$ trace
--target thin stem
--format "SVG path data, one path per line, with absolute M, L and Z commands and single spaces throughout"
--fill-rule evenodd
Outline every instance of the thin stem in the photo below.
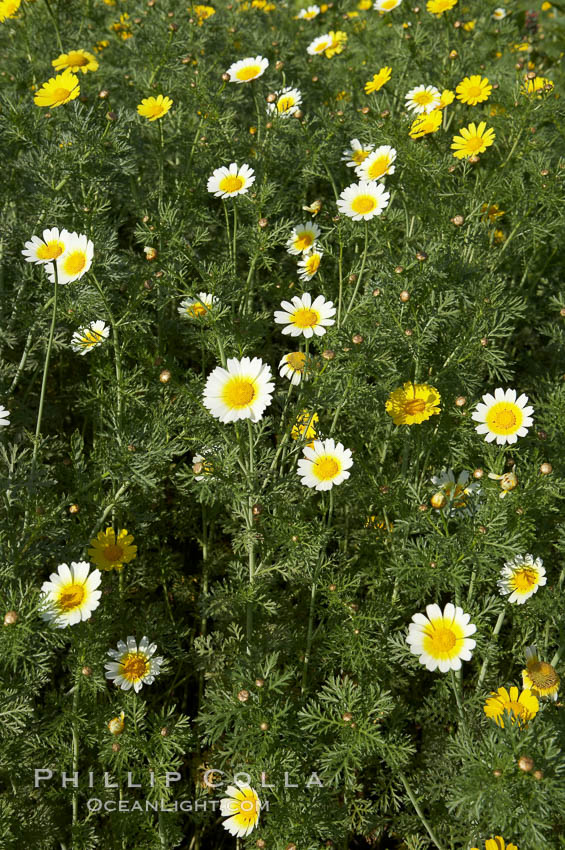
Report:
M 302 695 L 306 689 L 309 663 L 310 659 L 313 637 L 313 626 L 315 607 L 316 589 L 317 575 L 321 564 L 324 548 L 320 549 L 311 587 L 311 592 L 308 623 L 306 645 L 304 657 L 301 690 Z M 326 533 L 331 525 L 331 521 L 333 510 L 333 489 L 329 490 L 329 502 L 325 522 Z
M 58 282 L 57 261 L 53 263 L 55 281 L 54 286 L 53 307 L 52 318 L 45 359 L 37 421 L 36 426 L 34 446 L 32 461 L 32 468 L 34 467 L 38 449 L 41 430 L 41 423 L 43 411 L 47 380 L 49 362 L 53 340 L 56 317 L 58 286 Z
M 459 712 L 461 720 L 463 721 L 463 709 L 460 692 L 460 687 L 461 683 L 457 680 L 454 669 L 450 670 L 451 681 L 453 689 Z
M 234 201 L 233 212 L 233 246 L 232 255 L 233 259 L 234 269 L 235 270 L 237 266 L 236 244 L 237 234 L 237 207 Z
M 79 762 L 79 740 L 78 731 L 76 725 L 76 720 L 79 704 L 79 686 L 80 680 L 77 676 L 73 697 L 73 705 L 72 710 L 73 714 L 72 727 L 72 753 L 73 775 L 78 774 Z M 73 788 L 72 807 L 72 824 L 74 828 L 78 820 L 78 788 Z
M 248 475 L 248 485 L 249 487 L 247 528 L 250 536 L 248 546 L 249 585 L 251 590 L 253 586 L 255 574 L 255 549 L 253 537 L 253 497 L 251 490 L 253 485 L 254 469 L 253 433 L 251 420 L 248 419 L 249 458 Z M 251 599 L 247 604 L 246 631 L 246 637 L 247 653 L 250 654 L 251 650 L 251 642 L 253 627 L 253 604 Z
M 232 251 L 231 234 L 231 228 L 230 228 L 228 212 L 226 202 L 222 198 L 222 203 L 223 205 L 226 224 L 227 238 L 228 249 L 230 257 L 230 259 L 233 259 Z
M 119 443 L 121 443 L 121 429 L 123 405 L 122 392 L 122 374 L 118 327 L 107 298 L 101 286 L 96 277 L 92 274 L 92 279 L 100 294 L 112 326 L 112 335 L 115 360 L 116 384 L 116 393 L 118 420 L 118 430 L 116 437 Z
M 364 247 L 361 268 L 357 280 L 355 288 L 343 320 L 345 322 L 354 302 L 360 287 L 365 267 L 368 248 L 368 224 L 366 220 L 364 221 L 365 231 Z
M 337 321 L 337 329 L 339 329 L 341 324 L 342 297 L 343 295 L 343 242 L 341 232 L 341 220 L 338 225 L 339 243 L 339 257 L 338 262 L 339 284 L 338 304 Z
M 49 0 L 45 0 L 45 4 L 47 8 L 49 14 L 53 21 L 54 26 L 58 45 L 60 52 L 65 53 L 62 43 L 57 19 L 51 7 Z
M 477 693 L 480 689 L 483 681 L 485 677 L 489 662 L 488 649 L 487 654 L 483 662 L 476 687 Z M 506 609 L 505 607 L 500 613 L 492 633 L 492 638 L 495 638 L 499 634 L 505 617 Z
M 407 794 L 414 807 L 417 814 L 431 839 L 438 849 L 439 850 L 444 850 L 438 839 L 435 835 L 429 823 L 423 813 L 408 782 L 408 781 L 403 773 L 399 773 L 399 776 L 405 788 Z

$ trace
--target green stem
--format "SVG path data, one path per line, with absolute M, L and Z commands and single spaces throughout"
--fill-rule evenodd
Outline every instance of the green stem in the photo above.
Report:
M 108 315 L 112 328 L 112 335 L 115 360 L 116 384 L 116 393 L 118 420 L 118 424 L 119 428 L 116 435 L 119 444 L 121 441 L 121 429 L 123 405 L 122 392 L 122 373 L 118 326 L 106 296 L 101 286 L 96 277 L 92 274 L 92 279 L 99 292 Z
M 461 698 L 460 690 L 461 682 L 458 681 L 455 675 L 454 669 L 450 670 L 451 681 L 455 697 L 457 704 L 460 717 L 462 722 L 464 721 L 463 708 Z
M 322 547 L 319 553 L 311 587 L 311 591 L 307 634 L 305 654 L 304 653 L 303 671 L 301 689 L 301 693 L 304 694 L 307 684 L 308 668 L 311 654 L 311 650 L 313 638 L 313 625 L 315 608 L 316 588 L 317 576 L 321 563 L 324 549 Z M 333 510 L 333 489 L 329 490 L 329 503 L 325 523 L 326 533 L 331 525 L 331 521 Z
M 429 823 L 423 813 L 408 782 L 408 781 L 403 773 L 399 773 L 399 777 L 403 784 L 407 794 L 417 814 L 431 839 L 438 849 L 439 850 L 443 850 L 443 847 L 435 835 Z
M 231 236 L 231 228 L 230 228 L 228 212 L 226 202 L 222 198 L 222 203 L 223 205 L 226 224 L 227 238 L 228 249 L 230 257 L 233 261 L 232 247 Z
M 62 43 L 59 28 L 57 19 L 50 4 L 49 0 L 45 0 L 45 4 L 47 8 L 49 14 L 53 21 L 54 26 L 58 45 L 61 54 L 65 53 Z
M 248 511 L 247 526 L 250 537 L 248 547 L 249 585 L 252 590 L 255 576 L 255 549 L 253 537 L 253 496 L 251 490 L 253 485 L 254 469 L 253 434 L 251 419 L 248 419 L 249 458 L 248 477 L 249 494 L 248 497 Z M 246 637 L 247 653 L 251 654 L 251 643 L 253 627 L 253 604 L 250 599 L 247 604 L 246 631 Z
M 78 773 L 79 763 L 79 740 L 78 731 L 76 725 L 76 720 L 79 704 L 79 685 L 80 679 L 77 677 L 73 697 L 73 703 L 72 710 L 73 714 L 72 727 L 72 765 L 73 775 Z M 78 821 L 78 788 L 73 788 L 72 809 L 72 824 L 74 828 Z
M 483 662 L 477 683 L 476 692 L 480 690 L 483 681 L 485 677 L 489 662 L 488 651 L 487 649 L 487 655 Z M 495 638 L 499 634 L 505 617 L 506 609 L 505 607 L 499 615 L 492 633 L 492 638 Z
M 337 329 L 339 329 L 341 324 L 342 296 L 343 298 L 343 242 L 341 232 L 341 220 L 338 224 L 339 244 L 339 257 L 338 262 L 339 284 L 338 304 L 337 321 Z
M 232 254 L 233 258 L 234 270 L 235 271 L 237 267 L 236 242 L 237 236 L 237 207 L 234 201 L 233 214 L 233 249 Z
M 365 230 L 364 249 L 362 259 L 361 269 L 358 276 L 355 288 L 343 320 L 345 322 L 354 302 L 360 287 L 365 267 L 368 248 L 368 224 L 366 219 L 364 222 Z
M 32 460 L 32 469 L 35 465 L 41 431 L 41 426 L 46 388 L 49 363 L 53 340 L 56 317 L 58 286 L 58 279 L 57 262 L 55 261 L 53 265 L 55 281 L 54 286 L 53 306 L 52 319 L 45 358 L 40 398 L 36 427 L 33 453 Z

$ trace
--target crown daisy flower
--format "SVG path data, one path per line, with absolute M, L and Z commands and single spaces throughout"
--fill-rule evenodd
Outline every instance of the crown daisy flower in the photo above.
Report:
M 269 64 L 269 60 L 261 56 L 256 56 L 255 58 L 251 57 L 240 60 L 232 64 L 226 71 L 230 78 L 229 82 L 240 83 L 250 82 L 263 75 Z
M 101 574 L 99 569 L 89 573 L 89 564 L 85 561 L 71 562 L 70 568 L 67 564 L 60 564 L 57 569 L 42 586 L 41 607 L 40 612 L 42 618 L 60 629 L 87 620 L 98 606 L 102 591 L 98 590 L 101 580 Z
M 285 301 L 281 302 L 282 311 L 275 311 L 274 316 L 275 323 L 285 325 L 281 332 L 293 336 L 302 335 L 306 338 L 310 338 L 314 335 L 321 336 L 326 333 L 326 327 L 333 325 L 335 321 L 332 317 L 336 314 L 336 309 L 331 301 L 326 301 L 322 295 L 317 296 L 313 302 L 310 293 L 305 293 L 301 296 L 294 296 L 291 302 Z
M 216 11 L 213 7 L 205 5 L 195 5 L 191 11 L 196 15 L 198 24 L 200 26 L 202 26 L 204 21 L 216 14 Z
M 324 34 L 314 39 L 308 46 L 307 49 L 307 53 L 311 55 L 318 55 L 325 52 L 329 48 L 331 47 L 332 39 L 330 34 Z
M 530 689 L 525 689 L 520 694 L 517 686 L 511 686 L 509 691 L 504 687 L 500 687 L 486 699 L 483 709 L 487 717 L 491 718 L 499 727 L 504 728 L 504 714 L 510 715 L 512 725 L 517 722 L 520 727 L 524 727 L 537 713 L 539 709 L 539 701 Z
M 440 106 L 439 108 L 443 110 L 445 108 L 453 102 L 455 98 L 455 93 L 448 89 L 444 89 L 441 94 L 440 102 Z
M 298 264 L 299 273 L 298 275 L 300 280 L 305 281 L 309 281 L 314 277 L 318 270 L 323 256 L 323 252 L 319 250 L 312 250 L 307 253 L 304 253 L 302 258 Z
M 496 836 L 492 839 L 486 839 L 484 847 L 484 850 L 518 850 L 517 846 L 512 843 L 505 844 L 504 839 L 500 836 Z M 478 850 L 478 848 L 471 848 L 471 850 Z
M 486 122 L 481 122 L 477 125 L 472 122 L 467 127 L 460 130 L 461 136 L 454 136 L 451 148 L 454 151 L 453 156 L 459 159 L 466 158 L 477 155 L 484 152 L 487 147 L 492 145 L 496 137 L 493 128 L 486 129 Z
M 429 113 L 420 115 L 413 121 L 409 131 L 409 138 L 417 139 L 429 134 L 433 134 L 439 130 L 442 124 L 443 116 L 440 109 L 436 109 Z
M 435 16 L 439 17 L 447 11 L 451 10 L 457 4 L 458 0 L 428 0 L 426 7 L 427 11 Z
M 505 211 L 500 209 L 499 203 L 491 204 L 484 203 L 481 207 L 481 221 L 487 221 L 491 223 L 496 223 L 497 219 L 505 215 Z
M 326 48 L 325 53 L 326 58 L 332 58 L 334 55 L 339 54 L 344 50 L 347 40 L 347 35 L 344 31 L 330 31 L 329 35 L 330 39 L 330 45 Z
M 8 19 L 16 17 L 18 11 L 22 0 L 1 0 L 0 5 L 0 22 L 4 23 L 3 22 Z
M 321 10 L 319 6 L 313 5 L 306 8 L 301 9 L 295 17 L 302 20 L 312 20 L 319 15 Z
M 279 91 L 275 92 L 276 101 L 267 104 L 267 113 L 282 118 L 288 118 L 295 114 L 302 102 L 302 97 L 301 93 L 298 89 L 290 87 L 286 87 Z
M 394 164 L 397 153 L 395 149 L 390 146 L 387 145 L 379 147 L 368 155 L 360 165 L 355 168 L 355 172 L 361 179 L 369 181 L 376 180 L 382 180 L 385 176 L 393 174 L 395 170 Z
M 431 671 L 446 672 L 461 669 L 461 661 L 470 661 L 476 641 L 469 637 L 476 632 L 476 626 L 470 622 L 470 614 L 464 613 L 462 608 L 449 603 L 444 606 L 443 612 L 437 604 L 426 605 L 426 615 L 419 613 L 413 615 L 406 640 L 410 647 L 412 653 L 418 655 L 420 663 Z
M 518 479 L 515 473 L 516 464 L 514 465 L 511 471 L 503 474 L 497 474 L 490 472 L 488 474 L 488 479 L 497 480 L 500 482 L 501 491 L 499 495 L 500 498 L 505 498 L 508 494 L 510 492 L 518 486 Z
M 64 253 L 56 257 L 57 271 L 57 284 L 67 284 L 80 280 L 91 267 L 93 258 L 93 243 L 86 235 L 73 232 L 67 235 Z M 51 261 L 44 267 L 51 284 L 55 282 L 55 270 Z
M 554 85 L 553 81 L 542 76 L 537 76 L 533 79 L 525 79 L 524 84 L 521 89 L 521 93 L 525 95 L 535 95 L 539 100 L 545 92 L 545 94 L 552 92 Z
M 435 86 L 430 86 L 420 85 L 410 90 L 405 96 L 406 108 L 412 111 L 416 114 L 428 113 L 438 108 L 441 103 L 441 95 L 439 91 Z
M 389 12 L 396 8 L 401 4 L 402 0 L 375 0 L 373 5 L 373 9 L 382 13 Z
M 450 516 L 470 516 L 473 512 L 473 499 L 480 491 L 480 486 L 478 482 L 472 481 L 469 472 L 465 470 L 460 473 L 456 479 L 453 469 L 443 470 L 439 476 L 432 476 L 431 481 L 438 489 L 437 493 L 443 497 L 443 505 L 434 505 L 432 496 L 432 507 L 439 509 L 447 506 Z
M 321 229 L 313 222 L 295 226 L 292 231 L 291 235 L 286 244 L 287 252 L 292 255 L 298 255 L 302 253 L 307 252 L 314 248 L 317 239 L 321 234 Z
M 330 438 L 323 441 L 315 440 L 313 445 L 304 447 L 303 452 L 304 457 L 298 461 L 298 473 L 304 486 L 315 489 L 319 491 L 330 490 L 334 485 L 338 485 L 351 476 L 349 470 L 353 464 L 351 449 L 345 449 L 342 443 L 335 443 L 334 439 Z
M 109 336 L 109 327 L 101 320 L 90 322 L 90 325 L 82 328 L 74 332 L 71 341 L 71 347 L 74 352 L 84 355 L 96 347 L 102 344 Z
M 475 421 L 481 423 L 474 428 L 478 434 L 485 435 L 485 440 L 490 443 L 495 440 L 498 445 L 512 444 L 517 442 L 518 437 L 526 436 L 528 428 L 534 423 L 531 417 L 534 408 L 527 405 L 529 397 L 522 393 L 518 398 L 516 390 L 497 388 L 493 394 L 487 394 L 483 396 L 483 402 L 478 404 L 471 417 Z
M 79 96 L 80 92 L 80 87 L 78 78 L 68 69 L 61 74 L 49 79 L 34 95 L 34 103 L 38 106 L 43 107 L 54 108 L 65 104 Z
M 53 60 L 52 64 L 56 71 L 60 71 L 67 69 L 73 72 L 81 71 L 84 74 L 90 71 L 95 71 L 99 68 L 99 64 L 95 56 L 83 49 L 78 49 L 60 55 L 57 59 Z
M 200 292 L 196 298 L 186 298 L 181 301 L 180 305 L 177 309 L 180 315 L 188 319 L 199 319 L 208 315 L 213 308 L 219 304 L 219 299 L 212 294 L 208 293 Z
M 314 441 L 318 436 L 316 428 L 319 418 L 316 412 L 311 413 L 304 409 L 297 417 L 291 431 L 291 436 L 293 440 L 303 439 L 307 441 Z M 313 442 L 309 442 L 309 446 L 313 446 Z
M 372 79 L 367 82 L 364 87 L 365 94 L 369 94 L 377 92 L 391 79 L 392 73 L 392 68 L 388 66 L 385 66 L 380 69 L 378 73 L 374 75 Z
M 457 99 L 466 104 L 473 106 L 486 101 L 489 97 L 492 91 L 492 86 L 489 82 L 488 78 L 483 78 L 479 75 L 474 75 L 469 77 L 465 77 L 456 87 Z
M 0 428 L 9 426 L 10 422 L 9 423 L 10 412 L 2 405 L 0 405 Z
M 506 17 L 508 13 L 504 7 L 498 7 L 494 9 L 494 10 L 491 16 L 493 20 L 498 21 L 502 20 Z
M 122 709 L 121 714 L 111 719 L 108 723 L 107 726 L 112 735 L 117 735 L 122 734 L 124 730 L 125 726 L 125 713 Z
M 526 669 L 522 670 L 523 687 L 531 689 L 533 695 L 537 697 L 548 697 L 555 701 L 557 701 L 560 682 L 560 678 L 554 667 L 549 663 L 539 660 L 536 646 L 528 646 L 525 651 L 526 663 Z
M 291 352 L 283 356 L 279 364 L 279 373 L 281 377 L 285 377 L 295 386 L 299 385 L 304 375 L 306 364 L 306 354 L 302 352 L 298 351 L 296 352 Z
M 265 410 L 271 403 L 274 386 L 270 367 L 258 358 L 244 357 L 240 360 L 233 358 L 227 360 L 227 369 L 218 367 L 208 376 L 203 395 L 203 403 L 213 416 L 223 423 L 229 423 L 244 419 L 256 422 L 262 418 Z
M 108 527 L 104 532 L 100 531 L 96 538 L 90 540 L 91 547 L 88 551 L 91 561 L 103 570 L 122 569 L 124 564 L 130 563 L 137 555 L 137 546 L 133 545 L 133 536 L 123 529 L 116 533 L 112 527 Z
M 408 425 L 419 424 L 427 420 L 432 416 L 440 413 L 440 395 L 437 389 L 427 384 L 414 384 L 410 382 L 405 382 L 402 387 L 398 388 L 391 392 L 385 406 L 386 411 L 393 419 L 394 425 Z
M 214 170 L 213 174 L 208 178 L 207 185 L 207 190 L 216 197 L 225 198 L 234 197 L 238 195 L 247 193 L 255 180 L 254 170 L 249 165 L 245 164 L 239 166 L 235 163 L 231 163 L 229 167 L 224 166 Z
M 110 649 L 107 654 L 114 660 L 105 664 L 106 678 L 114 682 L 116 686 L 129 691 L 132 687 L 137 694 L 144 684 L 152 684 L 161 671 L 161 667 L 164 661 L 163 657 L 155 657 L 154 654 L 157 648 L 156 644 L 150 644 L 148 638 L 144 635 L 138 646 L 134 636 L 128 636 L 126 643 L 120 640 L 117 644 L 117 650 Z
M 350 141 L 350 148 L 345 150 L 342 155 L 341 160 L 346 162 L 347 167 L 355 168 L 363 162 L 369 155 L 374 148 L 374 145 L 370 144 L 361 144 L 359 140 L 355 138 Z
M 221 823 L 223 827 L 235 837 L 244 837 L 250 834 L 257 825 L 259 818 L 261 803 L 256 791 L 246 784 L 236 780 L 236 787 L 230 785 L 226 789 L 227 797 L 220 799 L 220 814 L 228 818 Z
M 66 250 L 70 235 L 68 231 L 64 229 L 60 232 L 58 228 L 49 228 L 44 230 L 41 238 L 34 235 L 30 241 L 26 242 L 22 252 L 27 262 L 32 262 L 36 264 L 48 263 L 62 255 Z
M 139 115 L 146 118 L 150 121 L 154 121 L 164 116 L 170 109 L 173 103 L 172 99 L 167 96 L 160 94 L 156 97 L 152 96 L 147 98 L 142 99 L 141 103 L 137 105 L 137 111 Z
M 352 184 L 343 190 L 337 203 L 339 212 L 351 218 L 355 221 L 365 220 L 367 221 L 382 213 L 389 203 L 390 193 L 386 192 L 382 183 L 361 180 L 358 184 Z
M 540 586 L 544 586 L 547 581 L 546 574 L 541 558 L 534 559 L 531 554 L 517 556 L 512 560 L 505 563 L 501 573 L 501 577 L 497 582 L 500 594 L 508 597 L 509 603 L 523 604 L 536 592 Z

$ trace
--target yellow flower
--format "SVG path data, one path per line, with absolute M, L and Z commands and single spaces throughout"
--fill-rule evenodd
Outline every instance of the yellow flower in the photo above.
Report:
M 113 735 L 117 735 L 122 734 L 125 727 L 125 723 L 124 721 L 125 715 L 124 711 L 121 711 L 120 715 L 116 717 L 109 721 L 107 725 L 109 730 Z
M 541 10 L 543 11 L 547 11 L 551 9 L 552 8 L 552 4 L 546 0 L 546 2 L 543 2 L 541 6 Z
M 154 121 L 160 118 L 167 113 L 174 102 L 168 97 L 160 94 L 156 97 L 151 97 L 143 99 L 137 107 L 137 111 L 141 116 L 145 117 L 150 121 Z
M 434 15 L 439 17 L 445 12 L 450 10 L 457 4 L 458 0 L 428 0 L 426 7 L 428 12 Z
M 16 17 L 19 8 L 22 0 L 1 0 L 0 5 L 0 22 L 3 22 L 8 19 Z
M 392 533 L 394 529 L 394 523 L 391 521 L 382 517 L 376 515 L 372 515 L 367 518 L 365 524 L 365 528 L 373 529 L 379 532 L 388 531 L 386 532 Z
M 90 541 L 92 548 L 88 550 L 88 554 L 95 565 L 105 570 L 121 570 L 124 564 L 131 562 L 137 556 L 137 546 L 132 545 L 134 538 L 124 529 L 120 530 L 117 535 L 112 527 L 108 527 L 105 532 L 99 532 L 96 538 Z
M 119 22 L 112 23 L 111 28 L 122 40 L 126 40 L 132 37 L 131 27 L 128 21 L 130 17 L 128 13 L 121 13 Z
M 474 19 L 463 24 L 463 29 L 468 32 L 473 31 L 475 27 L 476 22 Z
M 442 126 L 442 114 L 440 109 L 436 109 L 429 113 L 418 116 L 413 122 L 409 131 L 409 136 L 414 139 L 420 138 L 425 135 L 435 133 Z
M 496 229 L 493 234 L 493 239 L 496 244 L 501 244 L 505 241 L 506 237 L 504 233 L 505 232 L 500 229 Z
M 481 122 L 477 125 L 470 123 L 468 127 L 461 129 L 461 136 L 454 136 L 451 148 L 454 151 L 453 156 L 459 159 L 467 158 L 484 152 L 488 146 L 492 145 L 495 138 L 495 134 L 492 128 L 486 129 L 486 122 Z
M 35 104 L 41 107 L 57 107 L 64 104 L 76 98 L 80 93 L 79 79 L 68 69 L 63 72 L 42 85 L 41 89 L 34 94 L 34 100 Z
M 385 66 L 380 69 L 378 73 L 373 76 L 373 78 L 366 83 L 364 89 L 366 94 L 370 94 L 379 91 L 391 78 L 392 72 L 392 68 Z
M 391 392 L 385 406 L 387 413 L 392 417 L 395 425 L 408 424 L 406 425 L 420 424 L 439 412 L 440 395 L 437 389 L 427 384 L 415 384 L 406 381 L 403 386 Z
M 536 77 L 533 79 L 526 79 L 521 91 L 524 95 L 536 95 L 539 99 L 542 94 L 551 92 L 554 87 L 553 81 L 544 77 Z
M 292 439 L 297 440 L 302 438 L 308 441 L 315 440 L 317 436 L 316 424 L 319 420 L 317 413 L 311 413 L 304 409 L 297 417 L 296 421 L 292 428 L 291 433 Z
M 57 59 L 52 61 L 52 64 L 57 71 L 68 69 L 73 72 L 78 72 L 79 70 L 83 73 L 90 71 L 96 71 L 99 67 L 99 63 L 93 55 L 85 50 L 81 49 L 77 49 L 65 54 L 61 54 Z
M 531 689 L 533 695 L 537 697 L 550 697 L 556 702 L 560 683 L 560 678 L 554 667 L 549 663 L 539 660 L 535 646 L 530 646 L 525 649 L 526 663 L 526 669 L 522 671 L 523 687 Z
M 455 98 L 455 94 L 450 90 L 446 89 L 442 91 L 441 96 L 440 102 L 439 109 L 443 109 L 449 105 L 453 102 Z
M 329 37 L 331 38 L 331 42 L 325 51 L 325 56 L 328 58 L 332 58 L 335 54 L 340 54 L 343 50 L 347 41 L 347 35 L 344 31 L 329 31 Z
M 481 221 L 488 221 L 493 223 L 500 217 L 504 216 L 506 211 L 500 210 L 499 205 L 495 203 L 496 204 L 489 205 L 485 203 L 481 208 Z
M 519 726 L 525 726 L 537 713 L 539 709 L 539 702 L 530 689 L 523 690 L 520 695 L 517 686 L 511 686 L 509 692 L 505 687 L 500 687 L 487 698 L 484 707 L 484 713 L 503 729 L 505 724 L 503 718 L 505 711 L 510 714 L 512 725 L 517 721 Z
M 373 5 L 372 0 L 359 0 L 358 5 L 357 3 L 357 8 L 363 11 L 371 9 L 372 5 Z
M 511 843 L 505 845 L 504 839 L 500 836 L 495 836 L 495 839 L 487 839 L 485 842 L 485 850 L 518 850 L 517 846 Z M 478 850 L 478 848 L 471 848 L 471 850 Z
M 198 20 L 198 25 L 202 26 L 204 21 L 214 15 L 216 11 L 213 7 L 205 5 L 197 5 L 192 8 L 192 11 L 196 16 Z
M 466 104 L 473 106 L 479 103 L 486 101 L 492 92 L 492 85 L 489 84 L 488 78 L 483 78 L 479 75 L 474 75 L 470 77 L 465 77 L 461 83 L 456 87 L 457 99 Z
M 107 40 L 102 40 L 98 42 L 94 45 L 93 49 L 95 53 L 99 53 L 107 47 L 109 46 L 109 41 Z

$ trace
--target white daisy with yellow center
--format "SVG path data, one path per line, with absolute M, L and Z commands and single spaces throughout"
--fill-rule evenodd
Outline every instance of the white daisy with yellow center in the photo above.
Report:
M 302 253 L 307 252 L 315 248 L 317 238 L 321 235 L 321 231 L 317 224 L 313 223 L 304 223 L 293 228 L 291 235 L 286 244 L 287 252 L 292 255 L 298 255 Z
M 327 34 L 323 34 L 312 41 L 307 48 L 308 54 L 313 55 L 318 55 L 324 53 L 327 49 L 331 48 L 332 43 L 332 39 L 331 35 Z
M 186 298 L 182 300 L 179 307 L 177 308 L 180 315 L 188 319 L 199 319 L 208 315 L 215 305 L 219 304 L 219 299 L 211 293 L 199 292 L 196 298 Z
M 525 648 L 526 665 L 526 669 L 522 670 L 523 687 L 531 689 L 533 695 L 537 697 L 548 697 L 555 701 L 557 700 L 560 681 L 559 675 L 553 666 L 547 662 L 541 661 L 539 659 L 536 646 L 529 646 Z
M 269 64 L 269 60 L 261 56 L 256 56 L 243 59 L 232 64 L 226 71 L 230 78 L 230 82 L 239 83 L 245 83 L 254 80 L 263 75 Z
M 227 369 L 218 366 L 208 377 L 203 395 L 203 403 L 213 416 L 223 423 L 228 423 L 246 419 L 256 422 L 261 419 L 267 406 L 271 404 L 274 387 L 270 367 L 258 358 L 244 357 L 240 360 L 233 358 L 227 360 Z
M 351 476 L 349 470 L 353 464 L 351 449 L 345 449 L 342 443 L 335 443 L 334 439 L 330 438 L 323 441 L 318 440 L 303 449 L 303 458 L 298 461 L 298 473 L 301 478 L 301 483 L 305 486 L 321 491 L 330 490 L 334 485 L 338 485 Z
M 389 203 L 390 193 L 386 192 L 382 183 L 363 180 L 356 184 L 352 184 L 343 190 L 337 203 L 339 212 L 351 218 L 355 221 L 365 220 L 367 221 L 382 213 Z
M 155 657 L 154 654 L 157 648 L 156 644 L 150 644 L 148 638 L 144 635 L 138 646 L 134 636 L 128 636 L 126 643 L 118 641 L 116 650 L 110 649 L 107 654 L 114 660 L 105 664 L 106 678 L 113 681 L 116 686 L 126 690 L 133 688 L 136 693 L 140 691 L 144 684 L 152 684 L 161 671 L 161 667 L 164 661 L 163 657 Z
M 298 89 L 290 87 L 286 87 L 279 91 L 275 92 L 276 101 L 267 104 L 267 111 L 269 115 L 273 115 L 282 118 L 288 118 L 295 114 L 298 110 L 302 102 L 302 97 L 301 93 Z
M 303 377 L 307 363 L 305 352 L 296 351 L 284 355 L 279 364 L 279 373 L 281 377 L 285 377 L 295 386 L 299 385 Z
M 27 262 L 32 262 L 37 264 L 48 263 L 58 258 L 65 252 L 70 234 L 66 229 L 60 230 L 57 228 L 48 228 L 43 231 L 41 238 L 34 235 L 31 240 L 25 243 L 25 248 L 21 251 Z
M 42 586 L 41 611 L 42 618 L 60 629 L 87 620 L 98 606 L 102 591 L 97 590 L 101 581 L 101 574 L 99 570 L 95 570 L 90 573 L 90 565 L 84 561 L 71 562 L 70 566 L 64 563 L 58 566 L 58 571 L 49 575 L 49 581 L 44 582 Z
M 58 284 L 67 284 L 80 280 L 91 267 L 93 258 L 93 243 L 86 235 L 73 232 L 68 235 L 64 253 L 56 258 L 57 280 Z M 45 270 L 51 283 L 55 283 L 55 272 L 54 265 L 51 261 L 45 266 Z
M 305 281 L 311 280 L 317 273 L 323 256 L 323 252 L 319 250 L 313 250 L 307 253 L 304 253 L 302 258 L 298 264 L 299 273 L 298 275 L 300 280 Z
M 226 789 L 227 797 L 220 799 L 220 813 L 224 817 L 228 819 L 222 822 L 222 826 L 235 837 L 244 837 L 250 834 L 257 825 L 261 807 L 261 802 L 255 790 L 246 784 L 236 780 L 236 787 L 230 785 Z
M 507 15 L 507 10 L 503 7 L 498 7 L 494 9 L 494 10 L 491 16 L 493 20 L 498 21 L 503 20 Z
M 369 181 L 376 180 L 383 180 L 385 176 L 393 174 L 395 170 L 394 163 L 398 152 L 391 146 L 385 145 L 379 147 L 367 156 L 362 163 L 355 168 L 355 172 L 361 179 Z
M 408 109 L 416 114 L 426 114 L 440 107 L 441 103 L 441 94 L 437 88 L 433 86 L 421 85 L 410 90 L 405 97 L 407 110 Z
M 497 445 L 511 444 L 516 443 L 518 438 L 526 435 L 528 429 L 533 423 L 531 416 L 534 407 L 528 406 L 529 397 L 522 393 L 518 398 L 515 389 L 509 389 L 505 391 L 501 388 L 497 388 L 493 394 L 487 394 L 483 396 L 483 403 L 478 404 L 471 418 L 480 423 L 475 429 L 478 434 L 485 435 L 485 440 L 490 443 L 496 440 Z
M 282 311 L 274 311 L 274 323 L 286 325 L 282 330 L 282 334 L 289 334 L 293 336 L 303 335 L 306 339 L 315 336 L 323 336 L 326 332 L 326 327 L 333 325 L 335 321 L 332 317 L 336 314 L 336 309 L 331 301 L 326 301 L 322 295 L 317 296 L 313 302 L 310 293 L 305 293 L 301 296 L 294 296 L 291 302 L 285 301 L 281 302 Z
M 516 556 L 513 560 L 506 562 L 501 572 L 501 577 L 497 582 L 500 594 L 508 597 L 509 603 L 523 604 L 536 592 L 540 586 L 544 586 L 547 582 L 546 573 L 541 558 L 535 558 L 530 554 Z
M 71 341 L 71 347 L 74 352 L 84 355 L 96 347 L 100 345 L 108 338 L 110 329 L 101 319 L 90 323 L 90 325 L 82 328 L 74 332 Z
M 320 7 L 316 5 L 313 5 L 306 8 L 301 9 L 295 19 L 308 20 L 312 20 L 320 14 Z
M 402 0 L 375 0 L 373 5 L 373 9 L 382 13 L 389 12 L 396 8 L 401 4 Z
M 407 640 L 412 653 L 419 656 L 419 660 L 428 670 L 444 672 L 461 669 L 461 662 L 470 660 L 476 643 L 470 636 L 476 632 L 476 626 L 470 622 L 470 614 L 464 613 L 462 608 L 449 603 L 444 606 L 443 612 L 437 604 L 426 605 L 426 615 L 419 613 L 413 615 L 409 628 Z
M 350 140 L 350 148 L 345 150 L 342 155 L 341 160 L 346 162 L 347 167 L 357 168 L 369 155 L 374 148 L 374 144 L 362 144 L 357 138 Z
M 231 163 L 229 167 L 224 166 L 214 170 L 213 174 L 208 178 L 207 185 L 207 190 L 216 197 L 227 198 L 246 193 L 255 180 L 254 170 L 248 165 L 244 163 L 241 167 L 235 163 Z

